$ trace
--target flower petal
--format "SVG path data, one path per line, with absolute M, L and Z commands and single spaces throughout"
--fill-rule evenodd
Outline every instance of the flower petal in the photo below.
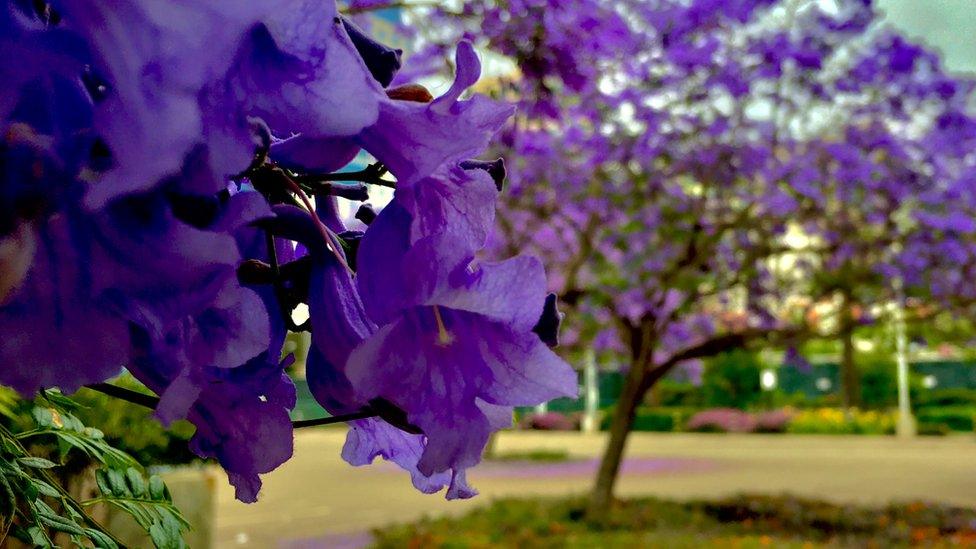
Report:
M 451 482 L 451 476 L 448 472 L 426 476 L 419 472 L 417 465 L 424 450 L 425 436 L 407 433 L 379 419 L 371 418 L 350 423 L 346 441 L 342 451 L 342 458 L 352 465 L 359 466 L 370 464 L 377 457 L 392 461 L 410 474 L 414 486 L 423 493 L 435 493 Z
M 476 81 L 480 73 L 480 64 L 469 43 L 461 42 L 457 52 L 457 73 L 454 83 L 446 94 L 429 104 L 404 101 L 384 100 L 380 105 L 377 123 L 364 130 L 359 138 L 364 149 L 388 167 L 396 178 L 400 187 L 406 187 L 429 175 L 444 163 L 454 163 L 480 154 L 486 147 L 489 140 L 514 112 L 514 107 L 478 95 L 466 101 L 458 101 L 461 94 Z

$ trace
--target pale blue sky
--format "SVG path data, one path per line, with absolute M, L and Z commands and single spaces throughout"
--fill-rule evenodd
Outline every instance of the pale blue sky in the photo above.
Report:
M 889 21 L 908 35 L 935 47 L 943 52 L 946 65 L 951 71 L 976 74 L 976 0 L 877 0 L 876 5 L 885 12 Z

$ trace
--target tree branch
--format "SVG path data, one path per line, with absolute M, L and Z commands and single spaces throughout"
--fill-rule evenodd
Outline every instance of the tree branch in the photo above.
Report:
M 794 337 L 805 332 L 803 328 L 794 327 L 781 329 L 751 329 L 732 333 L 724 334 L 710 338 L 694 346 L 685 349 L 673 354 L 666 360 L 659 365 L 650 369 L 647 377 L 652 378 L 651 384 L 664 375 L 679 363 L 688 360 L 713 356 L 726 351 L 744 347 L 752 340 L 763 338 L 769 338 L 773 336 Z
M 340 423 L 369 418 L 378 416 L 378 413 L 369 408 L 366 408 L 360 411 L 348 414 L 334 416 L 314 419 L 293 421 L 292 424 L 293 428 L 301 428 L 325 425 Z
M 160 401 L 158 397 L 107 383 L 98 383 L 85 386 L 97 392 L 154 410 L 156 409 Z M 360 411 L 348 414 L 305 420 L 291 421 L 294 429 L 340 423 L 379 416 L 377 412 L 368 407 Z
M 158 397 L 107 383 L 98 383 L 85 386 L 97 392 L 154 410 L 158 405 L 160 400 Z

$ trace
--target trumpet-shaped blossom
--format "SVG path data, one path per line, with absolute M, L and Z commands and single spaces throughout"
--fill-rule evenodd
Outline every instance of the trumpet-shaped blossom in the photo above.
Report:
M 311 269 L 309 301 L 314 347 L 308 361 L 308 379 L 313 393 L 328 410 L 341 414 L 369 405 L 377 408 L 388 425 L 366 420 L 355 423 L 343 455 L 353 464 L 368 463 L 375 455 L 391 459 L 410 472 L 416 486 L 423 491 L 435 491 L 449 481 L 448 498 L 469 497 L 477 493 L 466 484 L 465 470 L 477 464 L 490 432 L 510 424 L 512 407 L 576 394 L 576 374 L 552 352 L 533 330 L 545 310 L 545 280 L 541 263 L 526 257 L 472 267 L 459 239 L 445 224 L 442 231 L 410 243 L 412 219 L 396 201 L 386 207 L 367 231 L 357 255 L 356 282 L 323 247 L 312 252 L 316 265 Z M 370 287 L 378 273 L 396 283 Z M 380 296 L 373 306 L 364 306 L 359 295 Z M 394 433 L 390 427 L 400 427 L 417 433 Z M 279 210 L 280 216 L 303 214 Z
M 497 429 L 492 416 L 519 405 L 528 405 L 562 396 L 576 396 L 576 376 L 532 330 L 544 311 L 545 281 L 541 263 L 526 257 L 472 267 L 469 256 L 455 254 L 457 236 L 447 231 L 423 238 L 404 249 L 410 219 L 393 209 L 382 212 L 373 227 L 382 227 L 387 215 L 393 220 L 384 232 L 367 232 L 360 247 L 359 270 L 381 269 L 406 283 L 396 288 L 400 295 L 387 291 L 384 307 L 373 307 L 370 316 L 382 327 L 350 354 L 345 371 L 356 393 L 366 398 L 383 398 L 405 412 L 409 423 L 418 427 L 427 436 L 427 445 L 416 467 L 427 477 L 450 469 L 454 472 L 449 496 L 466 497 L 475 493 L 467 486 L 462 472 L 477 463 L 490 432 Z M 358 285 L 361 293 L 375 295 L 366 282 Z M 382 377 L 370 373 L 380 367 L 384 369 Z M 373 252 L 372 248 L 384 250 L 386 254 Z

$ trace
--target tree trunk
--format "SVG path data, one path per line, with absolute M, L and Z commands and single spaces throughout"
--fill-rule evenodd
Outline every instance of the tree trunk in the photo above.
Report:
M 614 487 L 622 460 L 628 436 L 633 425 L 636 409 L 649 387 L 646 381 L 649 376 L 641 364 L 632 364 L 627 376 L 615 409 L 609 432 L 609 439 L 601 461 L 587 511 L 588 516 L 599 517 L 607 511 L 612 501 Z
M 849 296 L 845 296 L 842 306 L 841 328 L 842 352 L 840 367 L 840 373 L 842 405 L 846 413 L 851 409 L 860 406 L 860 388 L 859 377 L 855 362 L 854 333 L 854 324 L 852 305 Z

